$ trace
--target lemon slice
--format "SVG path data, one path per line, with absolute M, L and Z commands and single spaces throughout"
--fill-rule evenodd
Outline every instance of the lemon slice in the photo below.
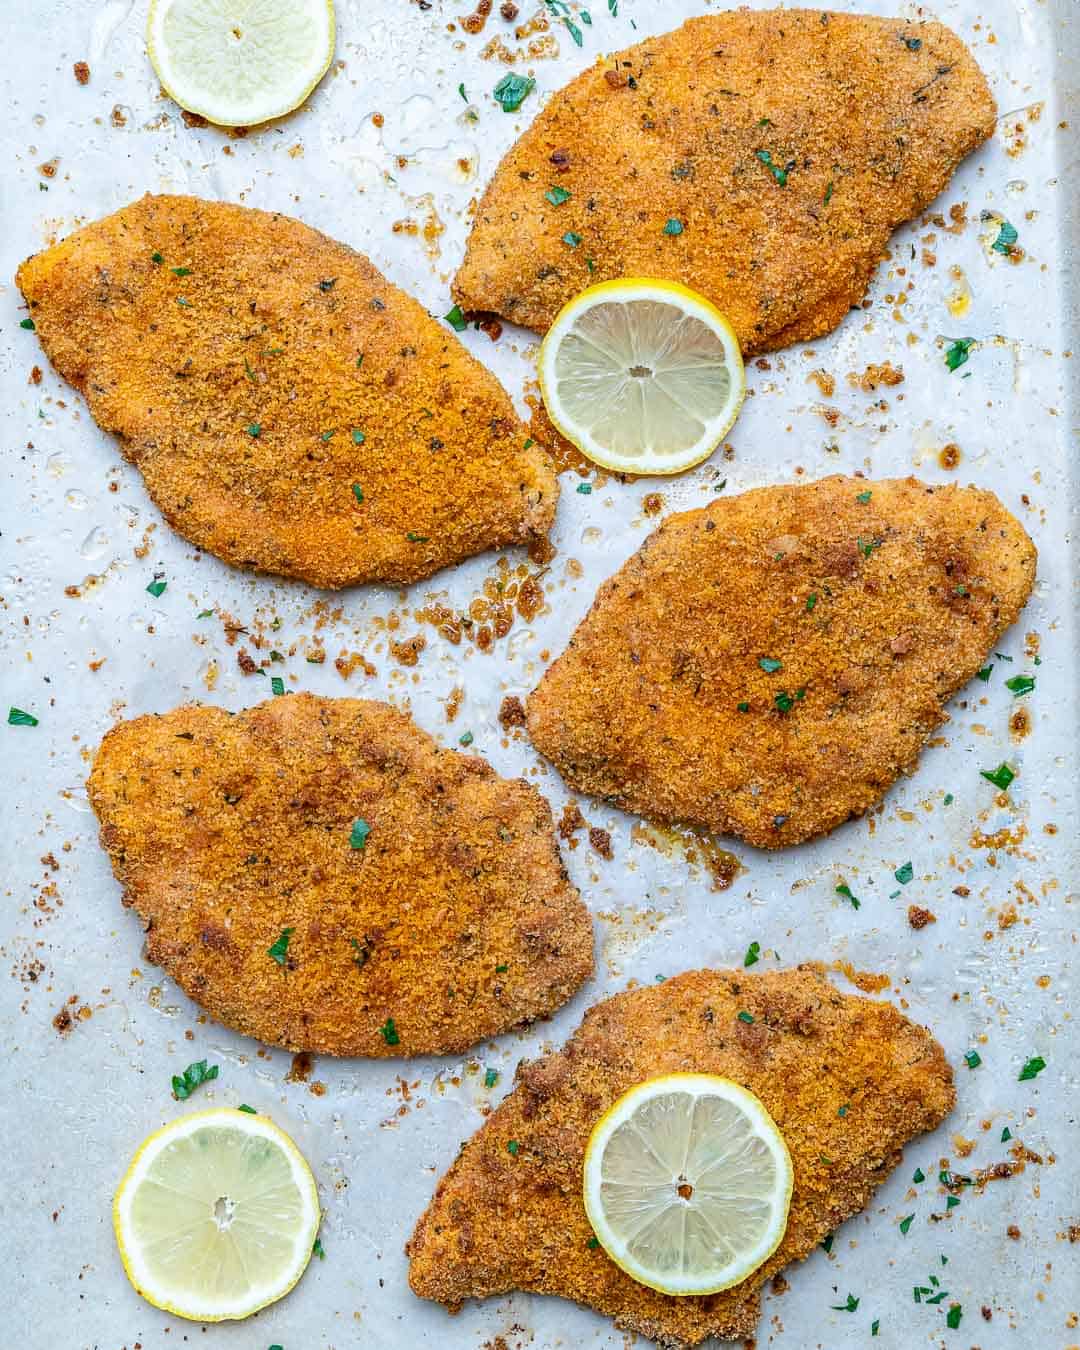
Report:
M 333 56 L 335 37 L 334 0 L 152 0 L 147 25 L 148 56 L 165 91 L 183 108 L 221 126 L 250 126 L 285 115 L 303 102 L 323 77 Z
M 784 1236 L 793 1180 L 791 1157 L 777 1126 L 756 1096 L 725 1077 L 700 1074 L 673 1074 L 646 1081 L 624 1094 L 601 1118 L 588 1141 L 584 1164 L 584 1206 L 597 1238 L 612 1260 L 638 1282 L 669 1295 L 703 1295 L 723 1290 L 747 1278 L 772 1254 Z
M 139 1148 L 114 1198 L 114 1227 L 125 1271 L 136 1290 L 153 1305 L 182 1317 L 204 1322 L 244 1318 L 283 1296 L 295 1285 L 309 1262 L 321 1217 L 316 1187 L 310 1168 L 290 1138 L 266 1117 L 223 1107 L 187 1115 L 150 1135 Z
M 539 379 L 547 413 L 558 430 L 591 460 L 610 470 L 640 474 L 673 474 L 704 460 L 731 429 L 745 394 L 744 368 L 738 340 L 727 319 L 706 298 L 679 284 L 661 280 L 635 278 L 603 282 L 580 293 L 562 309 L 543 340 L 539 360 Z

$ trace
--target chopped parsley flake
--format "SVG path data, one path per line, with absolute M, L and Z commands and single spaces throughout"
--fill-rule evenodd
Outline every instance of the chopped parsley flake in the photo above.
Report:
M 167 581 L 163 579 L 155 579 L 145 587 L 147 593 L 156 598 L 160 597 L 165 591 L 167 587 Z
M 191 269 L 186 267 L 177 267 L 170 269 L 172 274 L 178 277 L 184 277 L 191 274 Z
M 443 316 L 445 321 L 449 323 L 456 332 L 463 332 L 467 327 L 467 322 L 463 313 L 459 305 L 455 304 L 447 314 Z
M 946 1316 L 946 1324 L 951 1329 L 957 1329 L 960 1324 L 962 1316 L 962 1306 L 958 1304 L 954 1304 L 949 1309 Z
M 33 727 L 39 725 L 39 719 L 30 713 L 16 707 L 12 706 L 9 709 L 7 720 L 8 725 L 17 726 L 28 726 Z
M 406 540 L 414 543 L 429 542 L 429 537 L 421 535 L 411 531 L 406 533 Z
M 507 973 L 509 968 L 507 964 L 498 964 L 495 968 L 495 973 Z
M 994 668 L 992 663 L 981 668 L 977 673 L 978 678 L 984 682 L 984 683 L 989 682 L 990 677 Z
M 290 939 L 294 931 L 294 927 L 287 927 L 282 930 L 278 938 L 268 949 L 268 955 L 280 966 L 284 967 L 286 963 L 286 957 Z
M 666 222 L 663 228 L 663 233 L 668 236 L 680 236 L 684 231 L 684 226 L 682 222 L 676 218 L 669 218 Z
M 744 957 L 744 967 L 749 967 L 755 964 L 760 958 L 760 945 L 757 941 L 751 942 Z
M 835 893 L 848 900 L 856 910 L 860 908 L 861 902 L 853 893 L 846 882 L 840 882 L 835 889 Z
M 784 168 L 774 163 L 771 154 L 768 150 L 759 150 L 755 152 L 755 156 L 768 170 L 780 187 L 786 186 L 790 169 L 795 166 L 793 161 Z
M 251 437 L 256 439 L 261 436 L 261 425 L 257 423 L 251 423 L 246 428 L 247 432 Z
M 866 504 L 871 500 L 872 494 L 872 490 L 866 490 L 857 494 L 856 499 L 859 503 Z
M 576 490 L 578 494 L 585 495 L 589 495 L 593 492 L 592 485 L 586 482 L 583 482 L 578 485 Z
M 1021 1070 L 1018 1077 L 1018 1081 L 1029 1081 L 1037 1077 L 1040 1072 L 1046 1067 L 1046 1062 L 1042 1056 L 1036 1056 L 1027 1060 Z
M 516 112 L 535 87 L 536 81 L 531 77 L 523 77 L 514 73 L 508 73 L 495 86 L 493 95 L 505 113 Z
M 370 825 L 363 818 L 358 818 L 352 825 L 349 842 L 352 849 L 361 850 L 365 848 L 367 838 L 371 831 Z
M 464 82 L 458 84 L 458 92 L 463 101 L 468 102 L 468 97 L 465 89 Z
M 753 1024 L 755 1019 L 752 1014 L 744 1010 L 740 1010 L 737 1015 L 737 1019 L 746 1024 Z
M 163 255 L 159 252 L 156 251 L 151 254 L 151 262 L 157 265 L 163 263 L 164 259 Z
M 34 320 L 31 318 L 25 318 L 20 321 L 20 327 L 25 330 L 30 331 L 34 331 L 36 327 Z
M 1010 254 L 1018 238 L 1018 231 L 1009 221 L 1003 220 L 1000 226 L 999 233 L 991 246 L 992 250 L 1006 256 Z
M 336 428 L 321 433 L 320 440 L 325 443 L 330 441 L 336 432 Z
M 192 1063 L 184 1070 L 182 1075 L 172 1077 L 172 1090 L 178 1100 L 186 1100 L 196 1088 L 205 1082 L 211 1081 L 217 1078 L 219 1073 L 219 1067 L 215 1065 L 208 1067 L 207 1061 L 203 1059 Z
M 856 1311 L 859 1305 L 860 1300 L 848 1292 L 845 1304 L 839 1305 L 831 1305 L 832 1310 L 852 1312 Z
M 880 1323 L 879 1319 L 875 1319 L 871 1325 L 871 1336 L 875 1337 L 878 1335 Z
M 857 545 L 858 548 L 865 558 L 869 559 L 874 550 L 881 547 L 881 540 L 875 539 L 864 542 L 861 538 L 857 538 Z
M 1006 790 L 1016 777 L 1015 771 L 1006 763 L 1002 762 L 997 768 L 991 771 L 980 771 L 981 776 L 1001 790 Z
M 572 194 L 565 188 L 556 185 L 548 189 L 544 194 L 545 199 L 553 205 L 557 207 L 564 203 L 571 198 Z
M 562 237 L 562 241 L 570 247 L 575 248 L 581 243 L 582 236 L 572 231 L 567 231 Z
M 513 1156 L 517 1157 L 520 1147 L 519 1141 L 511 1140 L 507 1142 L 507 1151 Z
M 894 872 L 895 879 L 903 886 L 911 882 L 913 878 L 913 864 L 909 860 Z
M 353 960 L 358 969 L 362 969 L 367 963 L 370 958 L 371 952 L 366 944 L 361 944 L 356 938 L 350 938 L 350 945 L 354 953 Z
M 922 46 L 922 40 L 918 38 L 906 36 L 901 36 L 903 41 L 908 50 L 916 52 L 920 50 Z
M 472 744 L 474 740 L 474 736 L 471 731 L 467 731 L 459 737 L 459 742 L 463 747 L 467 747 Z
M 825 1238 L 820 1245 L 823 1251 L 828 1255 L 831 1251 L 834 1240 L 834 1234 L 829 1233 Z
M 954 800 L 954 795 L 951 793 L 945 793 L 943 800 L 943 805 L 947 806 L 952 804 Z
M 387 1046 L 397 1046 L 400 1042 L 400 1038 L 396 1028 L 392 1017 L 388 1017 L 385 1023 L 378 1029 L 378 1033 L 383 1037 L 384 1041 Z
M 484 1083 L 485 1087 L 490 1089 L 496 1085 L 499 1077 L 499 1072 L 489 1067 L 485 1072 Z
M 320 1259 L 325 1259 L 325 1251 L 319 1238 L 316 1238 L 313 1244 L 312 1251 L 312 1255 L 317 1257 Z
M 774 698 L 775 705 L 780 713 L 787 713 L 794 705 L 794 700 L 787 692 L 781 691 Z
M 1007 1126 L 1003 1128 L 1000 1138 L 1000 1142 L 1008 1142 L 1012 1137 L 1011 1130 Z
M 915 1216 L 915 1213 L 910 1214 L 900 1221 L 899 1226 L 899 1230 L 902 1234 L 907 1235 Z
M 1005 682 L 1006 687 L 1017 697 L 1030 693 L 1035 688 L 1036 682 L 1035 677 L 1024 674 L 1015 676 Z
M 917 1168 L 912 1179 L 914 1183 L 918 1184 L 925 1181 L 925 1175 L 921 1168 Z
M 805 606 L 806 612 L 810 613 L 813 611 L 816 605 L 818 598 L 817 593 L 811 593 L 807 598 Z
M 973 338 L 954 339 L 945 352 L 945 362 L 950 372 L 954 372 L 968 361 L 970 351 L 977 340 Z
M 973 1069 L 979 1067 L 982 1062 L 981 1057 L 977 1051 L 972 1050 L 965 1053 L 964 1058 L 969 1068 Z
M 761 657 L 758 662 L 760 668 L 767 673 L 775 673 L 782 669 L 782 662 L 777 659 L 769 657 Z
M 285 694 L 285 687 L 283 679 L 277 676 L 271 677 L 271 690 L 273 695 L 280 696 Z
M 250 1114 L 258 1114 L 256 1109 L 245 1103 L 243 1103 L 238 1105 L 237 1109 L 242 1112 Z
M 178 296 L 176 302 L 179 306 L 186 307 L 191 307 L 190 302 L 186 298 L 182 296 Z
M 737 708 L 741 713 L 745 713 L 749 712 L 750 706 L 749 702 L 743 701 L 737 704 Z
M 358 504 L 362 504 L 364 500 L 364 495 L 362 487 L 357 483 L 352 484 L 352 492 Z
M 823 198 L 823 204 L 827 205 L 833 196 L 834 188 L 834 184 L 832 180 L 830 180 L 826 188 Z
M 588 1249 L 593 1250 L 597 1249 L 600 1245 L 599 1240 L 594 1234 L 587 1242 L 586 1245 Z

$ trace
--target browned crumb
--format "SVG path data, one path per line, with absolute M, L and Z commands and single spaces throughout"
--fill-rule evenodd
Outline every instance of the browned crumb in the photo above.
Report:
M 851 373 L 848 377 L 850 382 L 858 387 L 864 392 L 869 393 L 875 391 L 880 384 L 888 387 L 895 386 L 903 382 L 904 376 L 902 368 L 894 368 L 888 360 L 881 364 L 869 364 L 861 374 Z
M 498 716 L 500 722 L 505 729 L 526 725 L 526 712 L 520 698 L 515 695 L 508 695 L 503 698 Z
M 596 827 L 590 827 L 588 832 L 589 842 L 594 851 L 606 860 L 611 860 L 613 856 L 610 833 L 606 830 Z
M 1006 1232 L 1008 1237 L 1013 1240 L 1019 1240 L 1022 1236 L 1020 1228 L 1016 1224 L 1011 1224 L 1007 1226 Z
M 587 827 L 587 823 L 576 801 L 570 800 L 565 805 L 559 821 L 558 831 L 561 838 L 570 839 L 578 831 Z
M 258 673 L 260 668 L 254 660 L 246 648 L 240 648 L 237 653 L 237 663 L 240 670 L 245 676 L 249 676 Z
M 426 639 L 422 634 L 418 634 L 409 639 L 400 641 L 391 641 L 389 645 L 392 655 L 402 666 L 415 667 L 421 654 L 426 646 Z
M 936 916 L 927 909 L 913 904 L 908 907 L 908 922 L 912 929 L 919 930 L 936 921 Z
M 73 70 L 75 78 L 78 84 L 84 86 L 89 83 L 91 73 L 89 65 L 84 61 L 76 61 L 73 66 Z

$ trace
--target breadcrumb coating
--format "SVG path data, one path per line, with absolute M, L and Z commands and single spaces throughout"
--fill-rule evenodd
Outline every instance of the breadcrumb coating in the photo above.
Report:
M 148 959 L 162 966 L 186 993 L 227 1026 L 270 1044 L 326 1054 L 377 1057 L 462 1052 L 477 1042 L 549 1014 L 569 999 L 592 972 L 592 923 L 560 860 L 549 806 L 531 785 L 499 778 L 484 759 L 440 748 L 407 717 L 379 702 L 300 695 L 277 697 L 234 716 L 222 709 L 194 705 L 121 723 L 106 736 L 95 758 L 88 791 L 125 901 L 145 922 Z
M 468 311 L 492 311 L 538 332 L 546 331 L 563 305 L 590 284 L 617 277 L 652 277 L 678 281 L 705 295 L 729 317 L 746 353 L 770 350 L 831 331 L 861 297 L 894 229 L 941 193 L 959 162 L 994 132 L 996 108 L 984 76 L 963 42 L 939 23 L 809 10 L 731 10 L 690 20 L 674 32 L 650 38 L 590 68 L 554 95 L 503 160 L 480 202 L 453 295 Z
M 835 476 L 804 485 L 759 488 L 668 519 L 601 589 L 591 609 L 527 703 L 528 734 L 572 787 L 657 821 L 686 823 L 772 849 L 818 836 L 873 807 L 899 775 L 914 770 L 922 745 L 945 719 L 944 705 L 976 672 L 1025 604 L 1035 579 L 1036 550 L 1028 535 L 992 493 L 977 488 L 935 487 L 910 478 L 880 481 Z
M 83 394 L 98 425 L 119 437 L 124 456 L 140 469 L 152 498 L 179 534 L 232 564 L 336 588 L 368 581 L 408 583 L 491 547 L 542 541 L 554 519 L 558 482 L 544 452 L 532 443 L 503 388 L 452 333 L 351 249 L 286 216 L 185 196 L 147 196 L 23 263 L 17 277 L 43 346 L 56 369 Z
M 467 1143 L 443 1179 L 407 1246 L 413 1292 L 456 1308 L 465 1300 L 519 1289 L 565 1296 L 614 1318 L 616 1325 L 669 1346 L 693 1346 L 710 1335 L 726 1339 L 752 1336 L 759 1318 L 761 1285 L 790 1262 L 803 1259 L 844 1220 L 861 1210 L 899 1161 L 906 1141 L 939 1125 L 955 1104 L 952 1072 L 933 1036 L 885 1003 L 839 993 L 818 971 L 804 967 L 768 974 L 697 970 L 595 1004 L 563 1050 L 519 1067 L 516 1087 Z M 710 1296 L 666 1296 L 631 1279 L 595 1245 L 582 1200 L 584 1152 L 593 1127 L 625 1091 L 646 1079 L 677 1072 L 713 1073 L 729 1078 L 757 1094 L 784 1135 L 793 1162 L 794 1184 L 787 1230 L 777 1251 L 753 1275 L 732 1288 Z

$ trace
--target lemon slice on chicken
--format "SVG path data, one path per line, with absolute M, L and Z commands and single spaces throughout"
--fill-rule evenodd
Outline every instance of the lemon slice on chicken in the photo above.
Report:
M 562 309 L 543 340 L 539 360 L 539 378 L 547 414 L 558 430 L 590 459 L 609 470 L 639 474 L 674 474 L 703 461 L 728 433 L 739 412 L 745 393 L 744 367 L 738 340 L 728 320 L 706 298 L 675 282 L 638 278 L 607 281 L 581 292 Z
M 220 126 L 251 126 L 282 116 L 298 107 L 322 79 L 333 57 L 335 37 L 334 0 L 151 0 L 147 26 L 148 56 L 165 91 L 184 109 Z
M 774 1253 L 786 1229 L 793 1179 L 791 1158 L 779 1129 L 757 1097 L 731 1080 L 714 1075 L 677 1073 L 649 1080 L 627 1091 L 600 1119 L 589 1138 L 584 1161 L 584 1204 L 595 1235 L 611 1259 L 636 1281 L 668 1295 L 703 1295 L 717 1292 L 745 1280 Z
M 288 1292 L 302 1275 L 310 1259 L 321 1217 L 316 1187 L 310 1168 L 292 1140 L 266 1117 L 222 1107 L 184 1116 L 147 1137 L 137 1152 L 114 1198 L 114 1227 L 125 1271 L 136 1290 L 153 1305 L 185 1318 L 204 1322 L 245 1318 Z

